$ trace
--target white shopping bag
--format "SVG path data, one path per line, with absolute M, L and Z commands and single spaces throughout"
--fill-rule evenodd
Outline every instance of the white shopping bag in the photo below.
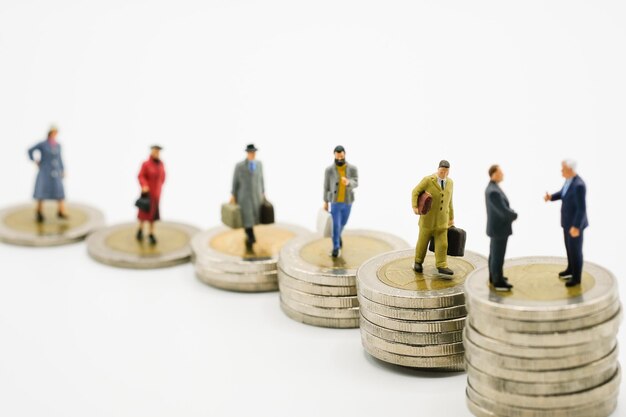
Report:
M 321 233 L 325 237 L 332 237 L 332 217 L 330 213 L 322 208 L 319 211 L 317 219 L 317 229 L 318 233 Z

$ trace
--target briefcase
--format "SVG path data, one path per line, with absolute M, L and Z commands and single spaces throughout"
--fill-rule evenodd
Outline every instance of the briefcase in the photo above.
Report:
M 268 201 L 266 200 L 261 204 L 260 211 L 260 224 L 273 224 L 274 222 L 274 208 L 272 204 Z
M 431 208 L 432 204 L 432 196 L 431 194 L 427 192 L 423 192 L 423 193 L 419 195 L 417 205 L 418 209 L 418 213 L 419 215 L 423 215 L 428 214 Z
M 327 238 L 332 236 L 332 217 L 330 213 L 322 208 L 320 208 L 317 218 L 317 230 L 322 236 Z
M 221 219 L 223 224 L 229 227 L 234 229 L 243 227 L 243 222 L 241 210 L 241 207 L 237 204 L 224 203 L 221 207 Z
M 448 243 L 447 255 L 450 256 L 460 257 L 464 256 L 465 245 L 466 241 L 466 234 L 465 230 L 453 226 L 448 229 L 447 233 Z M 435 251 L 435 245 L 434 240 L 432 237 L 429 243 L 429 250 L 433 252 Z
M 140 210 L 144 212 L 150 212 L 150 201 L 149 194 L 147 193 L 142 193 L 139 199 L 136 200 L 135 205 Z

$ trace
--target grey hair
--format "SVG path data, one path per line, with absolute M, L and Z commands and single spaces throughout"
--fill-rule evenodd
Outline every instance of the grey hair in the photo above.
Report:
M 561 162 L 574 171 L 576 171 L 577 167 L 577 163 L 575 160 L 571 159 L 566 159 Z

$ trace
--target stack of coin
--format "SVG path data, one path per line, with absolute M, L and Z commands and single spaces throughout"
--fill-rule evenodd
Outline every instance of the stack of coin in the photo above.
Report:
M 358 297 L 361 309 L 361 337 L 364 348 L 371 355 L 385 362 L 408 367 L 449 371 L 462 371 L 464 362 L 462 332 L 466 319 L 465 299 L 463 285 L 466 275 L 487 264 L 484 257 L 467 251 L 463 258 L 448 257 L 448 265 L 454 272 L 453 276 L 440 275 L 436 269 L 434 256 L 429 254 L 423 264 L 423 273 L 417 273 L 413 270 L 414 260 L 414 250 L 403 250 L 383 254 L 371 259 L 360 267 L 357 274 Z
M 466 280 L 466 293 L 469 315 L 464 337 L 468 377 L 467 401 L 470 411 L 477 416 L 563 416 L 598 417 L 610 415 L 616 407 L 621 374 L 618 359 L 616 336 L 622 316 L 616 280 L 612 274 L 598 265 L 585 262 L 581 285 L 568 288 L 558 279 L 558 273 L 566 269 L 567 260 L 559 258 L 534 257 L 511 260 L 505 263 L 504 274 L 513 286 L 512 292 L 497 292 L 488 285 L 489 272 L 487 268 L 475 271 Z
M 342 237 L 343 245 L 338 258 L 331 257 L 332 247 L 331 239 L 316 235 L 295 239 L 283 248 L 280 254 L 278 266 L 281 306 L 286 315 L 297 321 L 316 326 L 336 328 L 359 328 L 359 306 L 356 287 L 356 270 L 364 262 L 375 255 L 409 246 L 406 242 L 395 236 L 380 232 L 357 230 L 343 232 Z
M 277 223 L 277 224 L 254 226 L 256 241 L 251 248 L 246 246 L 246 236 L 243 229 L 232 229 L 220 226 L 198 234 L 192 240 L 191 244 L 196 275 L 201 281 L 212 286 L 233 291 L 252 292 L 274 291 L 278 289 L 277 276 L 277 262 L 280 249 L 288 242 L 295 237 L 311 234 L 305 229 L 291 225 Z

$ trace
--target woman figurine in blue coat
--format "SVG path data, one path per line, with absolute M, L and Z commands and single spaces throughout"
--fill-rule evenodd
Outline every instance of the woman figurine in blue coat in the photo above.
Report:
M 58 212 L 57 214 L 60 219 L 67 219 L 64 201 L 65 197 L 63 182 L 64 172 L 63 162 L 61 156 L 61 146 L 56 140 L 58 129 L 53 126 L 48 131 L 47 139 L 30 148 L 28 151 L 29 158 L 36 163 L 39 169 L 36 180 L 33 198 L 37 201 L 36 221 L 40 223 L 44 221 L 43 210 L 43 200 L 57 200 L 58 204 Z M 35 159 L 35 151 L 39 151 L 39 159 Z

